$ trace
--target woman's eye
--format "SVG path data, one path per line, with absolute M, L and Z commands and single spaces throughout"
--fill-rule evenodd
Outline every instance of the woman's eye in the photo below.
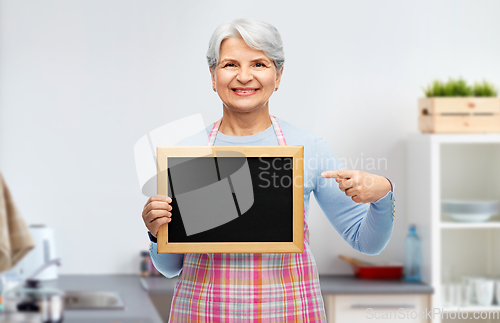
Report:
M 258 67 L 263 67 L 266 66 L 262 63 L 256 63 L 255 66 Z
M 223 67 L 233 67 L 236 65 L 233 63 L 228 63 Z

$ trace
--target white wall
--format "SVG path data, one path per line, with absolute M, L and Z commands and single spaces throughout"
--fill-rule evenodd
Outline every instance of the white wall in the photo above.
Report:
M 138 253 L 149 246 L 145 228 L 140 215 L 146 199 L 139 191 L 133 156 L 133 145 L 145 133 L 169 121 L 201 112 L 207 125 L 221 116 L 221 101 L 212 90 L 205 54 L 210 34 L 220 22 L 239 17 L 259 18 L 276 26 L 284 39 L 286 62 L 282 84 L 271 100 L 272 113 L 298 126 L 314 131 L 326 139 L 339 157 L 359 163 L 355 168 L 390 177 L 396 185 L 397 215 L 393 236 L 383 255 L 371 257 L 356 253 L 337 235 L 316 204 L 311 207 L 310 220 L 312 247 L 321 273 L 351 273 L 351 268 L 336 258 L 339 253 L 376 261 L 403 261 L 406 230 L 405 137 L 417 131 L 417 98 L 422 95 L 421 88 L 433 79 L 462 76 L 470 81 L 486 79 L 500 86 L 500 1 L 386 1 L 258 1 L 246 2 L 224 1 L 133 1 L 129 0 L 97 1 L 11 1 L 0 1 L 0 168 L 27 222 L 49 224 L 55 228 L 59 254 L 63 259 L 62 273 L 130 273 L 138 271 Z M 360 168 L 361 161 L 367 162 L 369 158 L 386 158 L 389 166 L 376 171 Z

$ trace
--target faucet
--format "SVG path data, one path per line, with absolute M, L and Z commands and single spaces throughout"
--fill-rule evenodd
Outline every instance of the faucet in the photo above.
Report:
M 28 281 L 33 279 L 44 270 L 54 264 L 56 264 L 59 266 L 61 266 L 61 258 L 56 258 L 47 262 L 34 272 L 27 280 Z

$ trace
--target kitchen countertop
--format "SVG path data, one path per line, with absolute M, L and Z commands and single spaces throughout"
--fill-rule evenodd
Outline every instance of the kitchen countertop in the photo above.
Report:
M 125 305 L 124 309 L 104 310 L 64 310 L 64 323 L 163 323 L 148 295 L 153 294 L 172 294 L 178 278 L 168 279 L 162 276 L 148 277 L 141 277 L 137 275 L 60 275 L 57 280 L 43 282 L 44 286 L 57 288 L 67 291 L 82 291 L 86 290 L 93 291 L 111 291 L 119 293 Z M 370 280 L 358 279 L 351 275 L 320 275 L 320 282 L 322 294 L 430 294 L 434 292 L 431 286 L 421 283 L 412 283 L 401 280 Z
M 432 287 L 423 283 L 415 282 L 407 282 L 403 280 L 370 280 L 357 278 L 352 275 L 320 275 L 320 282 L 321 290 L 323 294 L 432 294 L 434 291 Z M 154 277 L 141 277 L 141 283 L 144 289 L 153 294 L 172 294 L 178 278 L 168 279 L 160 276 Z
M 432 286 L 419 282 L 409 282 L 402 280 L 379 280 L 361 279 L 351 275 L 321 275 L 319 279 L 322 293 L 325 294 L 433 294 L 434 290 Z
M 60 275 L 57 280 L 43 282 L 43 286 L 48 286 L 68 291 L 70 290 L 79 291 L 87 290 L 92 291 L 115 291 L 119 293 L 125 306 L 125 309 L 77 310 L 72 309 L 64 311 L 64 323 L 163 323 L 148 295 L 148 292 L 142 288 L 139 279 L 140 275 Z

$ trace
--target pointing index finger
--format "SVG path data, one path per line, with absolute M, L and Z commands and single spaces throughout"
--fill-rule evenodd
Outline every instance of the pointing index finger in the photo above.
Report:
M 321 177 L 326 178 L 336 178 L 343 179 L 350 178 L 350 172 L 346 170 L 336 170 L 332 171 L 326 171 L 321 173 Z

